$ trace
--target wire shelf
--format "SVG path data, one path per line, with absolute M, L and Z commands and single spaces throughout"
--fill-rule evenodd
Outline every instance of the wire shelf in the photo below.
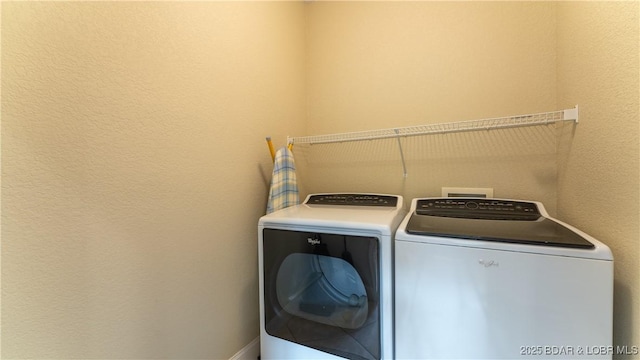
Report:
M 298 137 L 287 137 L 287 144 L 321 144 L 382 139 L 437 134 L 486 130 L 543 125 L 547 125 L 561 121 L 571 121 L 578 122 L 578 105 L 573 108 L 559 111 L 503 117 L 435 124 L 383 129 L 322 135 Z

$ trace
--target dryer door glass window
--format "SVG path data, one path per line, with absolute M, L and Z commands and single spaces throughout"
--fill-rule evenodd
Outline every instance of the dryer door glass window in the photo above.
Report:
M 265 325 L 267 334 L 350 359 L 380 359 L 379 268 L 379 238 L 371 237 L 265 229 L 263 234 L 264 272 Z

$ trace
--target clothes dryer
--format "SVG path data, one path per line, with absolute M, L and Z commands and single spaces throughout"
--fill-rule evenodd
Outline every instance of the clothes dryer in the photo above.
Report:
M 391 359 L 393 355 L 393 237 L 406 212 L 403 208 L 403 198 L 399 196 L 372 194 L 314 194 L 308 196 L 303 204 L 287 208 L 262 217 L 258 225 L 261 359 Z
M 412 200 L 411 210 L 397 230 L 395 248 L 395 286 L 396 359 L 546 359 L 611 358 L 615 350 L 612 346 L 613 285 L 613 258 L 608 246 L 567 224 L 550 217 L 540 202 L 491 199 L 427 198 Z

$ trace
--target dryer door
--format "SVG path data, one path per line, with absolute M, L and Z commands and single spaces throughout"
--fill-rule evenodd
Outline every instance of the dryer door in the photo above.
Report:
M 263 229 L 265 330 L 270 335 L 350 359 L 380 359 L 379 268 L 379 238 L 336 234 L 304 232 L 272 229 Z

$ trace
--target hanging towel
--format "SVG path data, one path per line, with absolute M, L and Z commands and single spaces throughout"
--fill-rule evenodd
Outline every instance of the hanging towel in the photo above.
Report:
M 285 146 L 279 149 L 276 153 L 274 161 L 274 165 L 270 190 L 267 208 L 267 214 L 299 203 L 299 198 L 293 154 L 290 149 Z

